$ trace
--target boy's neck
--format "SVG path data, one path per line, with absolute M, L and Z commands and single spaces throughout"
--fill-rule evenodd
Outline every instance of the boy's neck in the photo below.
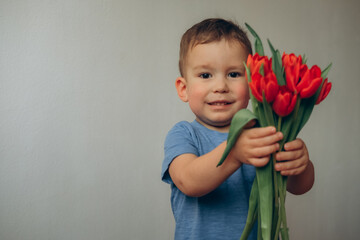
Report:
M 230 124 L 225 126 L 215 126 L 207 124 L 200 120 L 201 119 L 196 118 L 196 120 L 198 123 L 211 130 L 213 130 L 224 133 L 228 133 L 229 132 Z

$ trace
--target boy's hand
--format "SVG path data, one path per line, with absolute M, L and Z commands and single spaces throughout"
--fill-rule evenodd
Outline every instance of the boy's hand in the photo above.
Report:
M 296 140 L 286 143 L 284 147 L 285 151 L 276 153 L 276 160 L 279 161 L 275 166 L 276 171 L 281 171 L 281 174 L 285 176 L 298 175 L 304 172 L 310 161 L 308 151 L 305 144 L 302 140 L 298 138 Z
M 233 156 L 230 156 L 239 162 L 252 165 L 256 167 L 260 167 L 264 166 L 268 163 L 271 154 L 276 152 L 279 148 L 279 141 L 283 138 L 283 134 L 280 132 L 276 132 L 276 128 L 272 126 L 271 127 L 255 128 L 248 128 L 253 126 L 256 122 L 250 122 L 244 129 L 240 135 L 237 141 L 235 146 L 230 154 Z

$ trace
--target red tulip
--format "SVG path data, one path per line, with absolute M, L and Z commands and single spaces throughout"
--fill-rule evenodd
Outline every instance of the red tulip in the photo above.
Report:
M 276 79 L 276 75 L 272 71 L 268 73 L 264 76 L 263 77 L 260 73 L 256 72 L 252 75 L 252 80 L 249 84 L 249 86 L 253 95 L 259 102 L 263 102 L 263 92 L 264 92 L 266 100 L 269 103 L 273 102 L 278 93 L 279 89 L 279 86 Z
M 297 99 L 297 95 L 295 94 L 284 86 L 282 86 L 275 99 L 272 106 L 273 109 L 276 114 L 282 117 L 289 115 L 294 109 L 296 104 Z
M 267 56 L 261 56 L 257 53 L 255 53 L 252 57 L 251 53 L 248 57 L 247 61 L 247 65 L 250 70 L 251 74 L 252 75 L 257 72 L 259 72 L 261 65 L 263 65 L 264 73 L 265 73 L 264 75 L 269 72 L 272 71 L 272 67 L 271 58 L 269 60 Z
M 269 60 L 267 56 L 260 56 L 257 52 L 253 56 L 249 54 L 247 61 L 247 65 L 250 70 L 251 74 L 251 81 L 249 84 L 253 95 L 259 102 L 263 102 L 263 91 L 267 102 L 273 102 L 278 92 L 279 88 L 276 78 L 276 76 L 272 70 L 272 64 L 271 57 Z M 262 69 L 261 74 L 260 71 L 261 67 Z
M 330 81 L 328 84 L 328 79 L 325 79 L 323 84 L 318 98 L 316 102 L 316 104 L 318 104 L 324 100 L 326 98 L 330 91 L 332 86 L 332 84 Z
M 302 64 L 300 68 L 300 78 L 304 78 L 303 77 L 308 70 L 308 66 L 306 64 Z
M 290 90 L 294 92 L 296 91 L 296 87 L 299 81 L 300 77 L 300 72 L 302 64 L 302 58 L 300 54 L 297 58 L 294 53 L 288 54 L 284 53 L 282 57 L 282 62 L 284 67 L 286 80 L 286 83 L 289 89 Z
M 309 70 L 306 66 L 306 69 L 301 71 L 301 79 L 299 83 L 296 87 L 297 91 L 300 95 L 300 98 L 308 98 L 314 95 L 322 83 L 321 70 L 317 65 L 315 65 L 310 69 Z

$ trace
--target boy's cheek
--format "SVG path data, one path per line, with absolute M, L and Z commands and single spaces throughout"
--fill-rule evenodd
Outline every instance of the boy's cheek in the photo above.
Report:
M 237 88 L 237 92 L 236 94 L 238 99 L 243 102 L 244 107 L 247 107 L 250 97 L 248 89 L 247 84 L 245 85 L 240 86 L 242 87 Z
M 247 98 L 249 98 L 249 87 L 247 82 L 245 78 L 241 80 L 238 85 L 233 88 L 233 89 L 237 90 L 239 95 L 243 96 Z

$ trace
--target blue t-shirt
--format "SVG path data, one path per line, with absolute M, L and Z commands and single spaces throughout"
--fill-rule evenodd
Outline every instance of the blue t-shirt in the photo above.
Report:
M 205 154 L 211 151 L 227 139 L 228 134 L 208 129 L 196 121 L 190 123 L 183 121 L 176 124 L 169 132 L 166 138 L 164 147 L 165 153 L 165 157 L 162 166 L 162 180 L 171 185 L 171 204 L 176 224 L 175 235 L 176 240 L 188 239 L 199 240 L 203 239 L 210 240 L 230 240 L 239 239 L 245 225 L 248 211 L 250 193 L 255 174 L 255 167 L 244 164 L 219 187 L 205 196 L 199 197 L 189 197 L 182 193 L 174 184 L 168 172 L 169 166 L 174 158 L 182 154 L 191 153 L 200 156 Z M 248 239 L 256 239 L 255 225 L 252 233 Z

